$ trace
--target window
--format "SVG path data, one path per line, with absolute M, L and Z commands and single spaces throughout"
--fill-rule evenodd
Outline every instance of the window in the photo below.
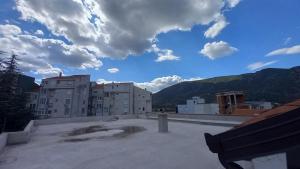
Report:
M 85 104 L 85 100 L 83 100 L 83 104 Z
M 104 93 L 105 97 L 109 97 L 109 93 L 107 92 Z
M 81 111 L 82 114 L 85 114 L 85 108 L 82 108 Z
M 70 113 L 70 109 L 67 107 L 65 107 L 64 114 L 64 115 L 68 115 Z
M 40 104 L 45 104 L 46 102 L 46 98 L 43 98 L 40 100 Z
M 46 88 L 45 90 L 44 88 L 42 91 L 43 94 L 46 94 L 47 92 Z
M 35 110 L 35 108 L 36 104 L 30 104 L 30 110 Z
M 48 114 L 50 115 L 52 113 L 51 110 L 48 110 Z
M 50 108 L 54 107 L 53 106 L 53 103 L 49 103 L 48 106 Z
M 39 112 L 40 115 L 43 115 L 44 113 L 44 109 L 40 109 Z
M 65 99 L 65 104 L 69 105 L 71 101 L 71 99 Z
M 56 84 L 60 84 L 60 80 L 58 80 L 57 79 Z

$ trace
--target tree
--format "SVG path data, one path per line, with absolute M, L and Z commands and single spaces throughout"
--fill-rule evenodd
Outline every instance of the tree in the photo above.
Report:
M 12 54 L 10 58 L 3 59 L 1 60 L 2 66 L 0 74 L 0 128 L 0 132 L 6 130 L 10 131 L 17 130 L 21 129 L 24 125 L 26 123 L 30 120 L 31 116 L 29 112 L 26 108 L 26 98 L 24 95 L 24 93 L 18 92 L 18 87 L 17 82 L 20 74 L 17 67 L 17 55 Z

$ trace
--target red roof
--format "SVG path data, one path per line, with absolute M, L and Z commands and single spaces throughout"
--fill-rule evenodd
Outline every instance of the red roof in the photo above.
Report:
M 267 110 L 263 112 L 257 116 L 249 120 L 248 120 L 241 124 L 236 127 L 241 127 L 246 126 L 251 124 L 256 123 L 263 120 L 285 113 L 295 109 L 300 108 L 300 99 L 299 99 L 292 102 L 286 104 L 282 106 L 277 107 L 269 110 Z

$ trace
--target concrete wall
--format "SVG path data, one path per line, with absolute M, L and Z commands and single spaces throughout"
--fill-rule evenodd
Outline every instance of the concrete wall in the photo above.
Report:
M 287 165 L 286 154 L 284 153 L 280 153 L 282 154 L 278 154 L 262 157 L 256 158 L 252 160 L 252 161 L 254 168 L 255 169 L 287 169 Z
M 210 120 L 230 121 L 234 121 L 241 122 L 251 118 L 250 116 L 241 116 L 223 115 L 218 115 L 200 114 L 179 114 L 171 113 L 167 116 L 170 118 L 182 118 L 193 119 Z M 150 116 L 155 116 L 158 114 L 156 113 L 151 113 L 147 115 Z
M 7 143 L 7 133 L 4 133 L 0 134 L 0 154 L 2 152 Z
M 37 125 L 46 125 L 57 124 L 66 123 L 83 122 L 97 121 L 104 120 L 111 120 L 116 118 L 121 119 L 127 119 L 136 118 L 136 116 L 134 115 L 117 115 L 113 116 L 105 116 L 104 115 L 103 120 L 101 116 L 96 116 L 82 117 L 64 118 L 55 118 L 39 120 L 35 120 L 34 124 Z
M 218 114 L 219 110 L 218 104 L 188 104 L 186 105 L 179 105 L 177 106 L 179 115 L 180 114 Z
M 31 133 L 34 129 L 34 122 L 32 119 L 28 124 L 23 131 L 11 132 L 7 132 L 7 143 L 8 145 L 15 144 L 27 143 L 30 139 Z

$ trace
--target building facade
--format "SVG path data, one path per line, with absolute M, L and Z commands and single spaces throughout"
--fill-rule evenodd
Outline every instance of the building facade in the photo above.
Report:
M 94 82 L 90 82 L 90 75 L 85 75 L 61 76 L 43 79 L 38 90 L 34 90 L 28 93 L 27 107 L 33 111 L 38 118 L 57 118 L 70 117 L 93 116 L 102 116 L 119 115 L 136 114 L 150 112 L 152 112 L 152 95 L 149 91 L 137 87 L 132 83 L 120 83 L 98 84 Z
M 87 116 L 88 108 L 89 91 L 90 79 L 90 75 L 76 75 L 72 76 L 63 76 L 48 78 L 42 80 L 39 93 L 39 97 L 36 112 L 37 116 L 46 118 L 50 117 L 54 118 L 63 117 L 74 117 Z
M 152 112 L 152 96 L 151 92 L 145 90 L 137 87 L 132 83 L 120 83 L 98 84 L 91 84 L 91 97 L 90 101 L 91 109 L 91 115 L 102 116 L 116 115 L 137 114 L 141 113 Z
M 212 103 L 209 104 L 205 103 L 205 99 L 198 97 L 192 97 L 192 99 L 187 100 L 185 105 L 178 105 L 177 108 L 177 112 L 180 114 L 216 114 L 220 111 L 219 110 L 218 104 Z

